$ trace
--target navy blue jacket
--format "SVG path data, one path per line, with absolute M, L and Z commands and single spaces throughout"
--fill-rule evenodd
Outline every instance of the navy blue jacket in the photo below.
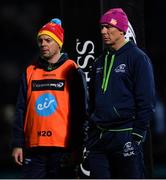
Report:
M 89 85 L 90 98 L 91 106 L 91 113 L 90 120 L 94 122 L 104 128 L 111 129 L 116 129 L 133 128 L 133 133 L 141 137 L 144 137 L 145 133 L 153 114 L 155 105 L 155 87 L 153 73 L 152 65 L 147 55 L 133 43 L 129 41 L 122 47 L 117 51 L 109 52 L 108 61 L 108 67 L 111 60 L 111 57 L 114 53 L 115 58 L 110 75 L 107 88 L 105 92 L 103 92 L 102 88 L 104 61 L 106 55 L 106 51 L 98 58 L 96 60 L 91 71 L 91 81 Z

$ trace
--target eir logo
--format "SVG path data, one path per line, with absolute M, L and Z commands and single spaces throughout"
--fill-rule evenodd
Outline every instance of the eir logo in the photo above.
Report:
M 129 21 L 128 23 L 128 27 L 127 31 L 125 35 L 125 39 L 127 40 L 131 40 L 136 44 L 137 44 L 136 41 L 136 36 L 132 26 L 131 25 Z

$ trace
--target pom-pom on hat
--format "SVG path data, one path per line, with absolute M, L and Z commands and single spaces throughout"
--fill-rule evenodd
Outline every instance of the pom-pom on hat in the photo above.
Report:
M 64 30 L 61 25 L 62 24 L 60 19 L 56 18 L 55 18 L 53 19 L 42 27 L 39 31 L 37 35 L 37 37 L 38 37 L 44 34 L 47 35 L 48 35 L 57 42 L 61 49 L 63 44 L 64 38 Z
M 113 26 L 126 33 L 128 28 L 128 18 L 125 12 L 120 8 L 115 8 L 111 9 L 105 13 L 105 14 L 101 16 L 100 20 L 100 24 L 109 24 Z

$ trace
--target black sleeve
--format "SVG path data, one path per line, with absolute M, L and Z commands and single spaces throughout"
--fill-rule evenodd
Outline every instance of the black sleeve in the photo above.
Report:
M 88 90 L 89 94 L 88 105 L 89 103 L 88 110 L 88 111 L 89 116 L 92 112 L 93 114 L 94 109 L 95 99 L 95 68 L 96 70 L 95 66 L 95 62 L 94 62 L 89 70 L 90 78 L 90 80 L 88 84 Z
M 70 146 L 75 149 L 80 148 L 82 148 L 83 142 L 83 138 L 84 134 L 83 129 L 83 125 L 87 115 L 88 103 L 88 96 L 87 85 L 84 72 L 79 68 L 74 72 L 74 78 L 71 85 L 71 100 L 70 105 L 71 103 L 71 123 L 70 142 Z
M 17 99 L 16 108 L 15 114 L 14 121 L 12 129 L 12 147 L 23 147 L 24 145 L 24 119 L 26 107 L 26 94 L 27 88 L 26 81 L 26 77 L 25 73 L 24 73 L 21 78 L 19 90 Z

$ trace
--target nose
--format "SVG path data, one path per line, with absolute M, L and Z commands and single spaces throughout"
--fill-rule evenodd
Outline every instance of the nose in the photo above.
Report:
M 41 41 L 41 46 L 44 46 L 46 43 L 46 41 L 44 40 Z
M 107 32 L 107 28 L 103 26 L 102 28 L 101 26 L 101 34 L 105 34 Z

